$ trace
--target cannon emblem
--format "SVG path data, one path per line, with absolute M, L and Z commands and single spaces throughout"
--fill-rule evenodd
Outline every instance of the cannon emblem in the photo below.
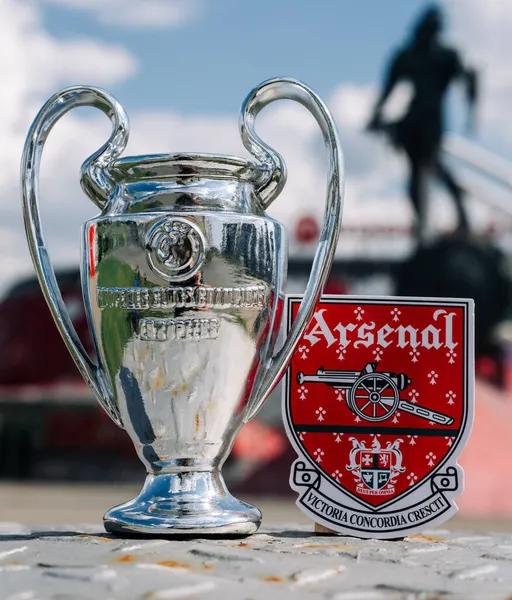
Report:
M 297 382 L 301 385 L 305 383 L 323 383 L 335 389 L 342 389 L 346 392 L 345 396 L 348 408 L 362 419 L 371 422 L 377 422 L 384 421 L 392 416 L 398 409 L 440 425 L 450 425 L 455 421 L 452 417 L 417 405 L 400 398 L 400 392 L 405 390 L 413 382 L 405 373 L 378 372 L 378 362 L 369 362 L 361 371 L 345 370 L 326 370 L 321 366 L 314 375 L 307 375 L 300 371 L 297 375 Z

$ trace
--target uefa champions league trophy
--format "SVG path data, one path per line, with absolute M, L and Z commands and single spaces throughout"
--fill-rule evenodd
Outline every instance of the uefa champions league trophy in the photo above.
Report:
M 128 119 L 122 106 L 106 91 L 82 86 L 68 88 L 50 98 L 38 114 L 28 134 L 22 160 L 22 189 L 26 234 L 38 279 L 56 324 L 82 376 L 113 421 L 128 432 L 149 475 L 138 497 L 105 513 L 104 524 L 107 531 L 144 534 L 243 535 L 254 533 L 261 522 L 261 511 L 231 496 L 220 471 L 241 426 L 255 415 L 285 371 L 301 335 L 309 323 L 327 277 L 338 240 L 342 213 L 343 159 L 335 124 L 325 105 L 313 91 L 297 80 L 285 78 L 266 81 L 250 93 L 241 108 L 240 127 L 243 143 L 258 162 L 227 156 L 195 154 L 154 155 L 119 158 L 128 140 Z M 97 107 L 109 116 L 114 129 L 108 142 L 81 166 L 81 184 L 88 197 L 100 208 L 100 214 L 83 225 L 81 271 L 84 301 L 98 362 L 86 355 L 63 303 L 43 237 L 38 206 L 38 173 L 43 145 L 52 126 L 70 109 L 83 105 Z M 305 296 L 292 329 L 280 351 L 274 351 L 281 321 L 287 265 L 287 242 L 284 227 L 264 213 L 285 185 L 286 167 L 280 155 L 264 143 L 254 132 L 255 117 L 264 106 L 277 99 L 294 99 L 308 108 L 320 125 L 330 156 L 325 217 Z

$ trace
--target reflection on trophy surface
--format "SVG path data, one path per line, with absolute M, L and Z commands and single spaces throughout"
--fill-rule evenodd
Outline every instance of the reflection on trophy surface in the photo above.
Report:
M 56 323 L 80 371 L 111 418 L 128 432 L 149 475 L 139 497 L 108 512 L 104 519 L 107 531 L 149 534 L 249 534 L 256 531 L 262 518 L 259 510 L 231 496 L 222 479 L 221 468 L 242 425 L 254 416 L 281 377 L 310 318 L 326 280 L 337 242 L 341 218 L 343 166 L 336 128 L 323 102 L 306 85 L 292 79 L 276 79 L 263 83 L 250 93 L 243 105 L 240 124 L 243 142 L 258 162 L 223 156 L 181 154 L 118 158 L 127 143 L 128 123 L 122 106 L 105 91 L 82 87 L 68 88 L 50 99 L 38 115 L 27 138 L 22 167 L 24 204 L 27 235 L 36 271 Z M 44 246 L 37 204 L 37 179 L 42 143 L 54 123 L 73 106 L 90 105 L 101 108 L 113 121 L 113 133 L 108 143 L 82 165 L 82 187 L 102 212 L 83 225 L 82 284 L 88 318 L 99 362 L 93 364 L 81 345 L 66 312 Z M 329 148 L 330 163 L 326 217 L 308 287 L 295 327 L 279 352 L 275 347 L 281 320 L 287 260 L 285 228 L 263 212 L 283 188 L 286 177 L 283 159 L 260 140 L 253 130 L 254 117 L 270 101 L 281 98 L 293 98 L 307 107 L 318 120 Z

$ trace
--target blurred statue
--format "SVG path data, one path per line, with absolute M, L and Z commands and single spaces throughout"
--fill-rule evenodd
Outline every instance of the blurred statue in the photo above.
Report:
M 512 321 L 512 283 L 510 277 L 510 268 L 506 255 L 483 238 L 475 236 L 463 236 L 445 235 L 439 237 L 432 243 L 422 245 L 397 269 L 394 294 L 401 296 L 471 298 L 475 301 L 475 358 L 485 357 L 491 359 L 495 369 L 492 379 L 493 383 L 502 388 L 505 384 L 505 361 L 506 357 L 501 334 L 505 326 L 509 329 Z
M 444 127 L 443 110 L 444 99 L 451 84 L 458 80 L 464 81 L 469 107 L 468 129 L 473 129 L 474 109 L 477 97 L 477 79 L 475 71 L 464 67 L 457 52 L 441 44 L 439 38 L 443 25 L 441 9 L 433 5 L 424 12 L 414 28 L 411 41 L 395 54 L 391 62 L 381 94 L 375 107 L 373 116 L 368 126 L 369 130 L 386 132 L 395 147 L 404 151 L 408 159 L 410 172 L 409 194 L 416 216 L 416 232 L 421 240 L 424 236 L 428 178 L 435 175 L 447 188 L 454 201 L 458 217 L 458 231 L 468 232 L 468 221 L 463 202 L 463 191 L 440 158 L 440 146 Z M 405 80 L 412 85 L 414 92 L 406 113 L 399 121 L 392 123 L 383 123 L 381 112 L 387 99 L 397 84 Z

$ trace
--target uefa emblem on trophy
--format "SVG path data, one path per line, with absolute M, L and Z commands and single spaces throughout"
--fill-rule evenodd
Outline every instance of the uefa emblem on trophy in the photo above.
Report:
M 256 532 L 261 520 L 260 510 L 234 498 L 227 490 L 220 471 L 241 426 L 255 415 L 285 371 L 298 342 L 309 323 L 327 278 L 338 239 L 342 213 L 343 161 L 336 127 L 324 103 L 303 83 L 287 78 L 265 81 L 248 95 L 241 110 L 240 127 L 243 143 L 257 160 L 253 162 L 234 157 L 194 154 L 155 155 L 119 158 L 128 140 L 128 119 L 122 106 L 104 90 L 79 86 L 65 89 L 48 100 L 35 119 L 27 138 L 22 161 L 22 186 L 25 224 L 29 247 L 42 290 L 62 336 L 81 373 L 110 417 L 128 432 L 149 475 L 139 497 L 107 512 L 103 520 L 107 531 L 146 534 L 248 534 Z M 81 270 L 86 311 L 97 355 L 96 363 L 85 353 L 66 310 L 45 248 L 38 208 L 38 173 L 43 144 L 56 121 L 72 108 L 85 105 L 97 107 L 109 116 L 114 129 L 107 143 L 84 162 L 81 172 L 82 189 L 102 212 L 83 225 Z M 310 110 L 322 129 L 330 157 L 325 218 L 307 289 L 296 321 L 281 349 L 275 349 L 284 301 L 287 261 L 286 233 L 284 227 L 264 213 L 287 181 L 283 158 L 254 133 L 254 118 L 267 103 L 286 98 L 298 101 Z

